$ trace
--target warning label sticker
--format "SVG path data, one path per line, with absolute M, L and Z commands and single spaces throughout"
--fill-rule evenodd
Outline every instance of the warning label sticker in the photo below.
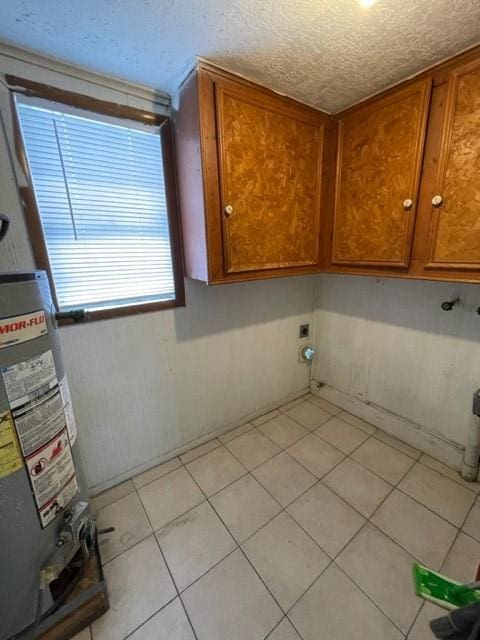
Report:
M 6 390 L 17 435 L 24 458 L 42 526 L 47 526 L 74 496 L 78 489 L 71 449 L 71 444 L 76 436 L 76 428 L 72 413 L 68 430 L 67 419 L 64 407 L 71 413 L 71 403 L 68 387 L 65 377 L 60 387 L 56 374 L 53 354 L 50 350 L 37 357 L 1 369 Z M 74 436 L 69 436 L 69 430 L 74 429 Z
M 8 411 L 0 414 L 0 479 L 9 475 L 22 468 L 23 464 L 23 460 L 20 449 L 11 413 Z
M 0 349 L 26 342 L 48 333 L 44 311 L 40 310 L 28 314 L 0 319 Z
M 58 386 L 47 392 L 36 400 L 29 402 L 13 411 L 13 415 L 19 439 L 24 455 L 28 455 L 40 447 L 48 441 L 64 428 L 66 423 L 62 400 Z
M 75 495 L 78 490 L 78 485 L 76 477 L 74 475 L 67 485 L 61 489 L 57 495 L 39 509 L 39 514 L 41 522 L 42 528 L 45 528 L 56 516 L 61 510 L 65 508 Z
M 47 391 L 57 385 L 57 381 L 53 354 L 50 349 L 43 354 L 33 358 L 2 369 L 2 374 L 10 406 L 13 409 L 33 400 L 42 395 Z
M 74 495 L 77 489 L 74 466 L 67 429 L 65 429 L 48 443 L 31 455 L 26 457 L 27 468 L 43 526 L 46 526 Z
M 71 400 L 70 390 L 66 374 L 59 383 L 60 392 L 62 399 L 66 422 L 70 439 L 72 447 L 77 437 L 77 428 Z

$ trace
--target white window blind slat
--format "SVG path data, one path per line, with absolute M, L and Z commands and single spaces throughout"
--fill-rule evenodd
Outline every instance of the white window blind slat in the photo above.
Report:
M 80 110 L 60 109 L 55 105 L 17 96 L 16 101 L 21 127 L 59 304 L 61 311 L 76 308 L 95 309 L 174 299 L 175 295 L 161 145 L 158 127 L 132 125 L 126 121 L 113 122 Z

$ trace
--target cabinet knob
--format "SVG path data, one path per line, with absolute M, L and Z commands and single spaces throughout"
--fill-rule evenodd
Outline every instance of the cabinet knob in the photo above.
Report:
M 228 217 L 233 213 L 233 206 L 231 205 L 226 205 L 224 209 L 225 216 Z
M 405 210 L 409 210 L 412 208 L 413 204 L 413 200 L 409 198 L 406 198 L 403 203 L 403 207 Z
M 443 199 L 441 195 L 435 195 L 432 199 L 432 205 L 436 207 L 438 207 L 443 203 Z

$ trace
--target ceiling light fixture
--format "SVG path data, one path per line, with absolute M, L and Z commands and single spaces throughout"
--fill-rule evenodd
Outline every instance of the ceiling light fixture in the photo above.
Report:
M 377 0 L 359 0 L 360 6 L 365 9 L 367 9 L 374 5 L 375 4 Z

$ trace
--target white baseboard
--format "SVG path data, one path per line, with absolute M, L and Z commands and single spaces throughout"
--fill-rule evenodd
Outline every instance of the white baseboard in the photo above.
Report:
M 462 464 L 464 449 L 457 443 L 452 442 L 420 425 L 400 416 L 391 413 L 384 409 L 373 404 L 369 404 L 328 385 L 322 385 L 312 379 L 311 386 L 311 393 L 336 405 L 356 416 L 370 423 L 376 427 L 456 469 L 460 469 Z
M 164 453 L 156 458 L 123 473 L 95 486 L 89 487 L 89 494 L 92 497 L 158 465 L 163 463 L 221 435 L 287 403 L 307 394 L 310 390 L 306 388 L 287 396 L 239 419 L 207 434 L 193 440 L 177 448 Z

